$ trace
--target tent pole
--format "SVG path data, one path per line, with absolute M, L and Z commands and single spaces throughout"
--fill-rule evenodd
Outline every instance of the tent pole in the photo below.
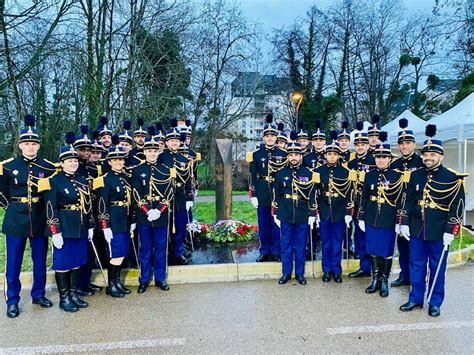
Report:
M 463 172 L 466 173 L 467 171 L 467 139 L 464 139 L 464 163 Z M 463 225 L 466 225 L 467 221 L 467 213 L 466 208 L 465 206 L 463 213 Z

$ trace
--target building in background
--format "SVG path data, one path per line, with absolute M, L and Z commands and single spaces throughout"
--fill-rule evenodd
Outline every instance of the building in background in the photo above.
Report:
M 234 153 L 235 159 L 244 159 L 245 152 L 256 149 L 262 140 L 262 134 L 265 122 L 265 116 L 269 113 L 273 113 L 275 125 L 280 122 L 284 122 L 287 129 L 292 115 L 291 102 L 290 98 L 291 94 L 291 83 L 289 78 L 284 78 L 273 75 L 262 75 L 258 72 L 240 72 L 231 84 L 232 101 L 227 110 L 227 115 L 238 114 L 238 118 L 230 126 L 228 130 L 233 135 L 235 140 L 239 141 L 238 145 L 234 146 Z

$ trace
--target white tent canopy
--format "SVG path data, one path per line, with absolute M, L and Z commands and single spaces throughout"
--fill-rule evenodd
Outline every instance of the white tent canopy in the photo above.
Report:
M 436 138 L 444 142 L 455 140 L 462 142 L 466 139 L 474 139 L 474 93 L 471 93 L 470 95 L 449 110 L 429 120 L 427 123 L 437 125 L 437 133 Z M 424 132 L 424 128 L 415 130 L 414 131 L 417 141 L 425 140 Z
M 391 145 L 397 144 L 398 132 L 401 130 L 399 126 L 399 120 L 402 118 L 406 118 L 408 121 L 408 125 L 407 129 L 409 129 L 414 132 L 420 130 L 424 132 L 424 129 L 427 123 L 425 121 L 414 114 L 409 110 L 405 110 L 399 115 L 390 122 L 383 126 L 381 130 L 388 133 L 388 139 Z
M 474 139 L 474 92 L 465 98 L 465 99 L 449 110 L 433 118 L 426 122 L 428 124 L 435 124 L 437 128 L 436 138 L 442 141 L 445 151 L 443 165 L 457 170 L 463 172 L 470 173 L 466 180 L 466 210 L 474 210 L 474 151 L 473 147 Z M 415 137 L 419 146 L 425 140 L 424 129 L 421 128 L 414 131 Z

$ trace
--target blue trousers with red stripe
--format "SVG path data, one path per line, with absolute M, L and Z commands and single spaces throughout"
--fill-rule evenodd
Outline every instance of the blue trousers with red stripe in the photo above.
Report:
M 6 272 L 5 276 L 6 280 L 5 291 L 6 303 L 9 305 L 18 304 L 20 300 L 20 293 L 21 287 L 20 276 L 23 258 L 27 240 L 29 239 L 33 264 L 33 284 L 31 292 L 32 299 L 43 297 L 45 295 L 46 273 L 46 266 L 48 242 L 48 238 L 44 236 L 39 236 L 32 238 L 19 237 L 6 235 Z
M 295 275 L 304 275 L 306 255 L 306 246 L 308 238 L 309 226 L 308 224 L 296 224 L 288 223 L 281 221 L 281 247 L 282 269 L 282 273 L 288 275 L 292 274 L 293 268 L 293 257 L 294 255 L 295 267 Z
M 186 226 L 188 222 L 188 213 L 185 208 L 176 212 L 174 217 L 175 231 L 173 235 L 173 254 L 176 258 L 184 255 L 184 242 L 187 231 L 186 230 Z
M 260 246 L 259 251 L 261 255 L 270 255 L 268 254 L 280 255 L 281 253 L 280 228 L 276 225 L 272 216 L 270 207 L 258 207 L 257 212 Z
M 445 276 L 448 251 L 446 251 L 442 261 L 440 260 L 444 246 L 442 241 L 426 241 L 422 239 L 422 231 L 417 238 L 413 237 L 410 240 L 410 270 L 411 290 L 409 296 L 409 301 L 418 304 L 423 304 L 426 290 L 426 284 L 427 264 L 429 269 L 429 274 L 428 293 L 433 286 L 434 277 L 439 263 L 442 262 L 434 288 L 430 304 L 434 306 L 440 307 L 443 302 L 445 293 Z
M 354 218 L 354 222 L 351 228 L 355 228 L 354 234 L 355 244 L 355 251 L 359 254 L 360 268 L 362 271 L 369 273 L 371 272 L 371 268 L 370 255 L 366 253 L 366 239 L 365 232 L 361 230 L 358 224 L 358 220 Z
M 153 268 L 155 281 L 166 281 L 166 250 L 168 226 L 160 227 L 154 227 L 142 225 L 138 227 L 139 233 L 139 259 L 141 271 L 139 279 L 139 283 L 146 283 L 150 281 L 151 275 L 151 269 L 152 257 L 153 259 Z
M 409 268 L 410 260 L 409 241 L 408 241 L 403 237 L 397 237 L 397 243 L 399 254 L 399 263 L 401 271 L 400 272 L 400 278 L 406 281 L 410 281 L 410 272 Z
M 327 272 L 342 273 L 342 268 L 341 264 L 342 256 L 342 245 L 344 237 L 346 225 L 344 221 L 337 222 L 333 222 L 321 220 L 320 223 L 320 228 L 322 251 L 322 268 L 323 272 Z

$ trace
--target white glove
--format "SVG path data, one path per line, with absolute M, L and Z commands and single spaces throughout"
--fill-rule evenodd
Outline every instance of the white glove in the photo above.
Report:
M 252 197 L 250 198 L 252 205 L 256 208 L 258 208 L 258 198 L 256 197 Z
M 136 228 L 136 223 L 132 223 L 130 227 L 130 233 L 132 233 Z
M 113 240 L 113 234 L 111 229 L 110 228 L 106 228 L 104 229 L 103 230 L 104 236 L 108 244 L 109 243 L 110 245 L 112 238 Z
M 407 225 L 401 225 L 400 228 L 400 233 L 408 242 L 410 239 L 410 233 L 409 226 Z
M 186 201 L 186 211 L 189 211 L 193 206 L 193 201 Z
M 62 248 L 64 243 L 63 240 L 62 233 L 58 233 L 53 235 L 52 236 L 52 240 L 54 247 L 58 248 L 56 249 L 60 249 Z
M 353 220 L 351 215 L 345 215 L 344 219 L 346 224 L 347 228 L 350 228 L 352 220 Z
M 359 224 L 359 228 L 364 232 L 365 232 L 365 221 L 361 220 L 359 220 L 358 223 Z
M 94 233 L 94 229 L 93 228 L 89 228 L 91 229 L 88 229 L 88 240 L 91 241 L 92 241 Z
M 400 224 L 396 224 L 395 228 L 396 236 L 399 236 L 401 233 L 401 226 Z
M 314 224 L 316 223 L 317 217 L 315 216 L 310 216 L 308 219 L 308 224 L 310 227 L 310 229 L 313 229 Z
M 152 222 L 152 221 L 156 220 L 161 216 L 161 212 L 157 209 L 152 209 L 147 212 L 147 217 L 148 221 Z
M 443 243 L 446 251 L 448 248 L 451 244 L 454 239 L 454 235 L 449 233 L 444 233 L 443 236 Z
M 196 188 L 194 196 L 197 197 L 198 195 L 198 191 Z
M 316 218 L 316 227 L 319 228 L 320 224 L 320 218 L 319 213 Z
M 281 222 L 277 217 L 276 215 L 273 216 L 275 224 L 280 228 L 281 226 Z

